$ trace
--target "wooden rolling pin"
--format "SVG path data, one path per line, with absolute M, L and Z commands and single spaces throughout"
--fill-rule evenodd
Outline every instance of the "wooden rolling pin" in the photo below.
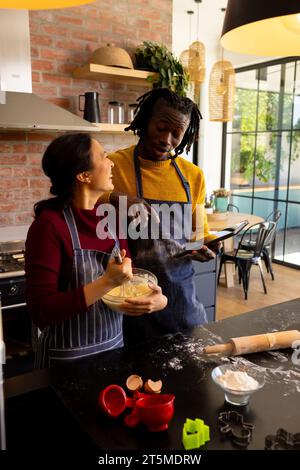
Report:
M 268 333 L 257 335 L 240 337 L 236 338 L 231 338 L 229 343 L 219 344 L 211 346 L 204 347 L 204 353 L 208 354 L 223 353 L 227 353 L 230 355 L 238 355 L 259 352 L 263 351 L 288 348 L 291 347 L 293 342 L 300 339 L 300 331 L 296 330 L 290 330 L 278 332 Z

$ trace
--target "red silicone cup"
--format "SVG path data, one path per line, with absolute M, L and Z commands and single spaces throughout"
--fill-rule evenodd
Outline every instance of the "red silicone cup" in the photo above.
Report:
M 98 399 L 98 404 L 102 411 L 109 416 L 114 418 L 120 416 L 124 411 L 128 407 L 133 407 L 135 403 L 135 400 L 127 397 L 125 392 L 123 388 L 118 385 L 113 384 L 108 386 L 100 392 Z
M 136 404 L 137 414 L 139 418 L 140 422 L 145 424 L 149 431 L 154 432 L 164 431 L 164 430 L 168 429 L 168 425 L 173 416 L 174 412 L 174 402 L 175 396 L 171 394 L 163 394 L 161 395 L 151 395 L 137 400 Z

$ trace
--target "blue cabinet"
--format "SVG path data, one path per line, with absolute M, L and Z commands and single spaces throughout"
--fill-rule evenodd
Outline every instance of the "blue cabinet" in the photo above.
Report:
M 202 263 L 202 262 L 193 261 L 193 267 L 195 272 L 194 276 L 194 280 L 196 288 L 197 297 L 203 304 L 206 310 L 208 321 L 215 321 L 216 297 L 216 288 L 217 266 L 217 257 L 209 262 Z

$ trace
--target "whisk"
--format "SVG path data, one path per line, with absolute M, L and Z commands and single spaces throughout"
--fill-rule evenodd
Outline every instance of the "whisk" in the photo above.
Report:
M 119 246 L 116 243 L 112 251 L 112 255 L 114 258 L 116 263 L 120 265 L 120 264 L 124 263 L 123 262 Z M 125 297 L 125 285 L 123 282 L 120 287 L 120 293 L 122 297 Z M 130 282 L 132 281 L 127 281 Z

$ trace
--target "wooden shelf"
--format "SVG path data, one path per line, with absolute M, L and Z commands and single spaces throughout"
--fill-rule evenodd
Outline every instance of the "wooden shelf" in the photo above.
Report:
M 131 69 L 94 64 L 87 64 L 83 66 L 78 68 L 73 71 L 73 76 L 78 79 L 96 80 L 107 81 L 111 81 L 119 83 L 124 83 L 141 86 L 150 86 L 150 84 L 147 80 L 147 77 L 155 75 L 155 73 L 153 72 Z
M 124 129 L 130 125 L 128 124 L 119 124 L 101 123 L 97 123 L 99 124 L 94 123 L 93 125 L 97 127 L 101 133 L 118 134 L 125 133 L 125 130 Z M 131 131 L 129 131 L 129 133 L 130 135 Z M 128 132 L 128 131 L 126 132 L 127 134 Z

